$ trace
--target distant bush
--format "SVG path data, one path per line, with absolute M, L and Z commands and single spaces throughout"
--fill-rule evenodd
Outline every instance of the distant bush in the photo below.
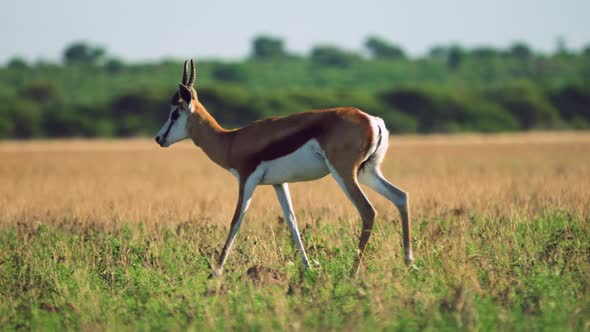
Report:
M 63 59 L 64 63 L 70 65 L 74 64 L 83 65 L 94 65 L 98 63 L 105 56 L 106 52 L 104 48 L 96 46 L 92 46 L 85 42 L 75 42 L 68 46 L 67 46 L 63 53 Z
M 359 55 L 349 51 L 343 50 L 334 46 L 325 45 L 323 46 L 317 46 L 312 49 L 311 56 L 311 61 L 316 64 L 326 66 L 346 67 L 360 60 L 361 59 Z
M 18 98 L 11 98 L 0 100 L 0 137 L 10 137 L 20 139 L 43 137 L 44 133 L 42 123 L 42 111 L 39 105 L 29 100 Z
M 17 90 L 17 93 L 20 98 L 32 101 L 40 106 L 45 108 L 50 107 L 56 105 L 62 105 L 64 102 L 63 98 L 61 94 L 53 83 L 46 81 L 35 81 L 21 87 Z
M 378 59 L 402 59 L 406 58 L 405 53 L 401 47 L 390 43 L 376 36 L 372 36 L 367 38 L 364 45 L 370 52 L 373 58 Z
M 555 128 L 560 126 L 560 119 L 558 110 L 547 100 L 540 90 L 530 83 L 524 82 L 516 82 L 509 84 L 503 85 L 490 91 L 486 95 L 487 99 L 498 104 L 511 113 L 519 122 L 520 128 L 524 129 L 543 128 Z
M 232 63 L 228 64 L 220 63 L 221 64 L 216 64 L 212 70 L 212 74 L 213 78 L 219 81 L 227 82 L 240 83 L 247 81 L 247 75 L 245 71 L 241 65 Z
M 549 98 L 553 105 L 558 109 L 559 113 L 563 119 L 571 123 L 574 128 L 590 128 L 590 87 L 577 85 L 568 85 L 549 93 Z
M 170 101 L 173 92 L 168 95 L 164 93 L 161 89 L 146 88 L 133 92 L 125 94 L 114 99 L 110 106 L 110 112 L 109 117 L 114 123 L 115 136 L 133 136 L 141 134 L 151 135 L 155 132 L 168 116 Z
M 252 58 L 260 60 L 277 59 L 283 58 L 287 56 L 287 54 L 284 48 L 284 43 L 282 39 L 276 37 L 268 36 L 262 35 L 264 36 L 259 36 L 254 39 L 252 45 Z
M 221 123 L 231 127 L 241 126 L 260 117 L 261 111 L 253 107 L 253 103 L 250 94 L 239 86 L 226 84 L 204 86 L 198 90 L 199 99 L 213 116 Z
M 533 55 L 533 53 L 529 46 L 522 42 L 517 42 L 512 45 L 508 50 L 508 54 L 522 61 L 530 59 Z
M 125 64 L 122 59 L 115 58 L 111 58 L 106 61 L 105 66 L 106 70 L 112 73 L 116 73 L 120 72 L 125 69 Z
M 19 57 L 14 57 L 7 62 L 7 67 L 12 69 L 21 70 L 27 69 L 29 66 L 25 60 Z
M 475 96 L 445 93 L 445 94 L 428 89 L 418 88 L 402 88 L 384 92 L 380 96 L 385 103 L 399 110 L 405 114 L 417 118 L 417 131 L 424 132 L 483 131 L 487 132 L 513 130 L 518 129 L 518 124 L 509 113 L 492 103 L 479 99 Z

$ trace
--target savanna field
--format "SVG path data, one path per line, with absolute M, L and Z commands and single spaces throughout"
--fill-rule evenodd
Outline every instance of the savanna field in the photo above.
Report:
M 379 212 L 358 279 L 350 276 L 361 226 L 357 212 L 330 176 L 315 182 L 291 184 L 291 194 L 305 246 L 314 268 L 303 271 L 299 255 L 271 186 L 258 187 L 221 278 L 208 279 L 225 240 L 237 197 L 237 183 L 230 173 L 217 167 L 188 141 L 163 150 L 150 140 L 0 141 L 0 330 L 306 330 L 590 330 L 590 133 L 561 132 L 500 135 L 392 136 L 382 171 L 391 182 L 409 192 L 412 212 L 412 239 L 416 260 L 412 266 L 404 265 L 399 216 L 393 205 L 366 187 L 365 191 Z

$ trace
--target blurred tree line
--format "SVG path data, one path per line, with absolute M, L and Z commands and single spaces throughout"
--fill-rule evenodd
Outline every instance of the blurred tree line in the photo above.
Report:
M 242 61 L 228 62 L 213 60 L 197 61 L 197 87 L 200 99 L 210 112 L 226 127 L 236 127 L 266 116 L 281 115 L 312 109 L 351 105 L 384 118 L 392 133 L 473 132 L 494 132 L 539 129 L 590 129 L 590 46 L 578 51 L 569 50 L 560 39 L 554 54 L 539 54 L 520 41 L 505 49 L 486 47 L 467 49 L 457 45 L 436 45 L 423 57 L 409 57 L 402 47 L 377 36 L 368 36 L 361 51 L 346 50 L 334 45 L 317 45 L 306 56 L 287 51 L 284 40 L 271 36 L 258 36 L 253 40 L 251 55 Z M 168 116 L 168 100 L 181 78 L 182 61 L 170 59 L 147 63 L 128 63 L 111 55 L 102 47 L 83 42 L 75 42 L 64 49 L 62 63 L 30 62 L 14 57 L 0 68 L 0 138 L 65 137 L 123 137 L 153 134 Z

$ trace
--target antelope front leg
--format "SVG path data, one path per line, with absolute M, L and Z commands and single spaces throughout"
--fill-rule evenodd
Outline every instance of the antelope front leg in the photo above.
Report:
M 233 218 L 231 223 L 230 232 L 224 246 L 216 267 L 213 271 L 213 276 L 217 277 L 221 275 L 223 271 L 223 265 L 224 265 L 240 227 L 242 220 L 250 204 L 252 195 L 257 184 L 249 185 L 240 182 L 239 197 Z
M 273 185 L 282 208 L 285 216 L 285 219 L 291 231 L 293 238 L 295 241 L 301 254 L 303 265 L 305 269 L 309 268 L 309 261 L 304 248 L 300 235 L 290 196 L 288 185 L 287 183 Z

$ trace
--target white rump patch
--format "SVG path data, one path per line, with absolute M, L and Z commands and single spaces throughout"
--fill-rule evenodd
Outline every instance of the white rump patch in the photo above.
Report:
M 366 166 L 360 169 L 362 173 L 366 167 L 375 168 L 379 166 L 384 158 L 388 148 L 389 133 L 385 125 L 384 121 L 380 118 L 373 116 L 369 116 L 373 132 L 372 144 L 368 151 L 364 161 L 366 161 L 373 156 L 370 162 L 370 165 L 366 165 Z

